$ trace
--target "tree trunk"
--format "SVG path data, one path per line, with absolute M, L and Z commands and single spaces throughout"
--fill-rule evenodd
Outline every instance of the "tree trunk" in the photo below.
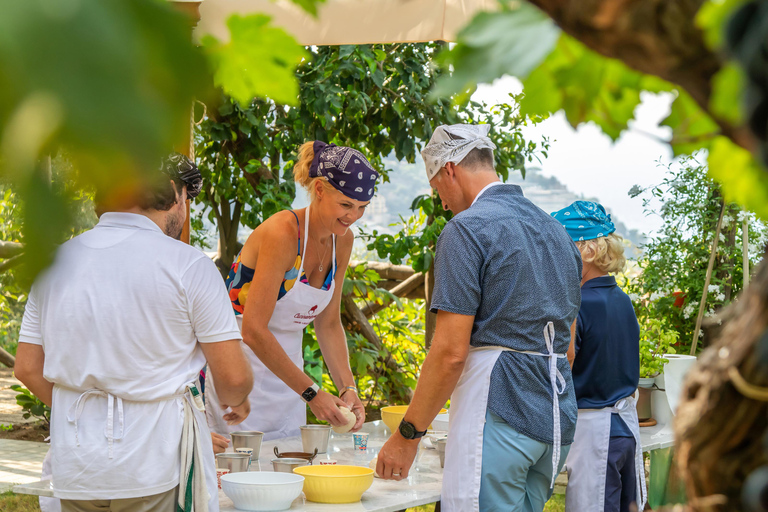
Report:
M 424 276 L 421 272 L 413 275 L 388 291 L 397 297 L 401 298 L 409 296 L 415 289 L 423 285 L 424 281 Z M 381 304 L 375 303 L 366 305 L 362 310 L 363 314 L 367 317 L 371 317 L 388 306 L 392 301 L 392 299 L 388 298 Z
M 380 352 L 384 352 L 387 355 L 379 358 L 379 362 L 383 364 L 386 371 L 399 373 L 401 370 L 375 332 L 365 316 L 355 302 L 351 294 L 342 294 L 342 300 L 343 308 L 342 315 L 342 319 L 346 329 L 359 333 Z M 410 403 L 410 399 L 412 395 L 412 391 L 406 396 L 398 396 L 393 398 L 402 403 Z
M 381 279 L 388 280 L 403 281 L 414 275 L 415 271 L 410 266 L 404 265 L 395 265 L 388 263 L 369 261 L 350 261 L 349 267 L 353 268 L 360 265 L 364 265 L 366 269 L 371 269 L 377 272 Z
M 692 510 L 699 511 L 720 511 L 743 510 L 740 497 L 745 478 L 756 468 L 768 462 L 763 441 L 768 424 L 768 402 L 749 398 L 733 384 L 741 379 L 754 386 L 765 388 L 768 383 L 768 256 L 767 254 L 747 289 L 741 293 L 739 300 L 726 308 L 722 314 L 723 327 L 712 326 L 713 344 L 702 352 L 697 363 L 688 374 L 675 420 L 676 456 Z M 725 498 L 725 504 L 697 504 L 698 499 L 719 495 Z
M 602 55 L 620 60 L 630 67 L 647 74 L 658 76 L 682 87 L 721 128 L 722 133 L 739 145 L 750 150 L 756 145 L 746 126 L 734 126 L 711 112 L 709 104 L 712 91 L 712 79 L 722 66 L 721 57 L 710 51 L 704 42 L 701 30 L 692 21 L 705 0 L 529 0 L 547 14 L 567 33 Z
M 432 264 L 425 277 L 424 284 L 425 296 L 426 298 L 425 303 L 426 307 L 425 312 L 425 345 L 428 351 L 430 349 L 436 326 L 436 314 L 431 312 L 431 307 L 434 284 L 434 279 L 435 275 L 434 270 L 434 264 Z
M 23 243 L 14 242 L 10 242 L 0 241 L 0 259 L 6 259 L 17 255 L 23 252 L 24 248 Z

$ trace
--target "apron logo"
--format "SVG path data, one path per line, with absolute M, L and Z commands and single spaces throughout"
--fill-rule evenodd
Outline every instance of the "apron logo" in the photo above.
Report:
M 316 311 L 318 307 L 319 306 L 315 305 L 308 310 L 307 314 L 302 314 L 298 313 L 294 315 L 294 318 L 299 319 L 311 320 L 315 318 L 317 315 L 316 316 Z

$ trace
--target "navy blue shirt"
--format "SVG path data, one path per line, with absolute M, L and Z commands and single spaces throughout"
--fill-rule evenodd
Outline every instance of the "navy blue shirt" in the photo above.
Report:
M 581 260 L 579 252 L 561 224 L 524 197 L 521 188 L 515 185 L 501 184 L 485 190 L 470 208 L 458 214 L 446 225 L 437 242 L 435 265 L 435 286 L 430 309 L 475 316 L 470 342 L 474 347 L 495 346 L 546 353 L 544 327 L 550 320 L 555 326 L 554 352 L 565 355 L 570 343 L 570 327 L 578 313 L 580 300 Z M 549 358 L 505 351 L 500 354 L 491 374 L 488 408 L 520 433 L 544 443 L 553 444 L 552 386 L 549 379 Z M 566 391 L 559 396 L 562 445 L 572 443 L 577 415 L 576 401 L 569 362 L 561 357 L 556 364 L 566 381 Z
M 637 388 L 639 380 L 639 326 L 630 298 L 617 285 L 614 276 L 603 276 L 586 281 L 581 290 L 582 300 L 577 322 L 576 355 L 573 367 L 573 377 L 579 409 L 597 409 L 612 406 L 618 401 L 633 394 Z M 632 437 L 632 432 L 615 413 L 612 417 L 611 435 Z

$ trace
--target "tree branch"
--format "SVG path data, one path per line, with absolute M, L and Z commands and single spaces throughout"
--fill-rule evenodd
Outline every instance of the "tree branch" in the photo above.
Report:
M 390 290 L 390 293 L 397 297 L 401 298 L 407 296 L 417 288 L 424 285 L 424 274 L 419 273 L 411 276 Z M 387 297 L 382 304 L 375 303 L 366 305 L 362 310 L 363 314 L 367 317 L 370 317 L 389 306 L 393 299 L 389 297 Z
M 1 363 L 10 368 L 14 368 L 15 364 L 15 357 L 6 351 L 0 346 L 0 363 Z
M 754 146 L 754 141 L 746 126 L 735 126 L 713 114 L 710 109 L 709 102 L 712 92 L 712 79 L 722 67 L 722 58 L 710 51 L 704 42 L 701 30 L 692 21 L 705 0 L 529 0 L 546 13 L 567 33 L 601 55 L 620 60 L 635 70 L 662 78 L 680 86 L 689 93 L 694 100 L 720 127 L 723 134 L 745 149 L 751 150 Z
M 0 258 L 5 259 L 19 254 L 23 252 L 24 246 L 22 243 L 14 242 L 10 242 L 0 241 Z
M 19 264 L 23 261 L 22 258 L 24 255 L 23 253 L 15 256 L 4 261 L 0 266 L 0 274 Z

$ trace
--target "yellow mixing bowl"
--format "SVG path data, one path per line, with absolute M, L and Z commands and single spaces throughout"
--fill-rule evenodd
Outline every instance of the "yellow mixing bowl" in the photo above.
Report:
M 399 425 L 405 414 L 409 406 L 407 405 L 399 405 L 397 406 L 388 406 L 381 408 L 381 417 L 385 424 L 389 429 L 392 434 L 398 429 Z M 448 411 L 444 408 L 440 410 L 440 414 L 444 414 Z M 429 429 L 433 428 L 430 424 Z
M 306 466 L 294 468 L 293 472 L 305 478 L 303 490 L 307 500 L 320 503 L 332 503 L 337 504 L 358 502 L 361 498 L 363 493 L 372 486 L 375 471 L 367 467 L 340 465 L 319 465 L 317 466 Z

